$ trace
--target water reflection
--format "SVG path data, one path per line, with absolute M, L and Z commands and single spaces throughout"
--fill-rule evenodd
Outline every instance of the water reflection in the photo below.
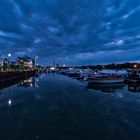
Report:
M 9 86 L 8 93 L 9 91 L 8 101 L 8 105 L 11 106 L 12 105 L 11 92 L 11 88 Z
M 0 114 L 1 125 L 0 140 L 14 140 L 18 139 L 22 140 L 27 139 L 78 139 L 114 139 L 114 135 L 119 137 L 115 139 L 121 139 L 126 140 L 126 136 L 131 139 L 138 139 L 140 132 L 140 123 L 139 119 L 140 115 L 140 94 L 130 94 L 130 92 L 127 92 L 128 88 L 124 84 L 98 85 L 94 85 L 91 87 L 86 87 L 92 89 L 99 90 L 103 92 L 111 93 L 112 96 L 107 96 L 98 92 L 90 90 L 86 91 L 84 90 L 85 84 L 73 79 L 69 78 L 65 76 L 57 75 L 55 77 L 52 75 L 43 76 L 42 74 L 42 79 L 39 77 L 31 77 L 28 79 L 24 79 L 20 80 L 16 85 L 2 90 L 3 93 L 0 97 L 0 109 L 1 107 Z M 114 94 L 114 91 L 117 91 L 117 94 Z M 39 84 L 39 88 L 35 87 Z M 118 98 L 118 96 L 122 97 L 124 98 Z M 138 137 L 134 137 L 135 134 Z
M 128 84 L 128 91 L 135 92 L 140 92 L 140 85 L 138 84 Z
M 16 85 L 19 87 L 23 87 L 27 88 L 34 87 L 39 87 L 38 83 L 39 81 L 40 80 L 36 77 L 31 77 L 27 79 L 21 78 L 11 81 L 3 83 L 1 83 L 0 88 L 1 92 L 0 90 L 0 94 L 2 94 L 2 90 L 7 88 L 11 88 L 9 87 Z
M 39 87 L 38 83 L 39 81 L 39 79 L 35 77 L 31 77 L 28 79 L 26 79 L 22 81 L 18 84 L 18 87 L 23 87 L 27 88 L 34 87 Z
M 87 87 L 85 88 L 90 89 L 97 90 L 101 91 L 105 93 L 113 93 L 118 91 L 116 90 L 123 89 L 125 85 L 122 83 L 118 83 L 120 84 L 97 84 L 87 85 Z
M 13 96 L 13 87 L 23 88 L 28 89 L 26 88 L 36 87 L 34 88 L 38 87 L 37 88 L 39 87 L 38 82 L 39 82 L 39 78 L 37 77 L 29 77 L 28 79 L 22 78 L 17 79 L 9 82 L 3 83 L 0 85 L 0 95 L 3 96 L 7 97 L 6 101 L 8 106 L 11 107 L 13 103 L 14 99 Z M 4 93 L 6 94 L 8 95 L 4 95 Z

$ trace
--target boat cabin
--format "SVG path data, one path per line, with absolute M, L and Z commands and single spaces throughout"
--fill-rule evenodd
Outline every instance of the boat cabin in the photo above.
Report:
M 126 72 L 128 72 L 128 75 L 127 76 L 131 78 L 140 78 L 140 69 L 130 69 Z

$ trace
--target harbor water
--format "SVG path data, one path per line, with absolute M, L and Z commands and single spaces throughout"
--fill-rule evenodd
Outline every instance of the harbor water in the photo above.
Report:
M 140 88 L 137 86 L 130 86 L 122 84 L 116 85 L 93 85 L 92 87 L 88 87 L 87 84 L 82 81 L 71 78 L 65 76 L 54 74 L 44 74 L 38 77 L 33 77 L 26 80 L 23 80 L 13 85 L 8 85 L 1 87 L 0 92 L 0 140 L 36 140 L 34 139 L 43 140 L 101 140 L 133 140 L 140 139 Z

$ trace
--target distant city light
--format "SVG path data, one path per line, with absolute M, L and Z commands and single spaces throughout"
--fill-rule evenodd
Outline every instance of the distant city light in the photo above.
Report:
M 70 69 L 69 67 L 69 70 L 73 70 L 75 69 L 71 67 Z
M 137 68 L 137 65 L 135 63 L 134 68 Z
M 50 70 L 55 70 L 55 67 L 51 67 Z

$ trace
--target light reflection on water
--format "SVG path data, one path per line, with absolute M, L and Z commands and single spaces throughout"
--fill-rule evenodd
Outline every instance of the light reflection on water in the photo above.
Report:
M 0 130 L 0 139 L 9 140 L 14 140 L 18 139 L 23 140 L 31 139 L 29 140 L 40 139 L 42 140 L 47 139 L 64 139 L 68 140 L 75 139 L 100 139 L 98 140 L 119 139 L 138 139 L 140 136 L 140 94 L 138 91 L 139 86 L 134 87 L 134 85 L 128 86 L 122 84 L 116 85 L 95 85 L 91 87 L 87 87 L 87 85 L 77 80 L 64 76 L 52 74 L 48 75 L 43 74 L 39 77 L 32 77 L 26 80 L 22 80 L 18 81 L 9 87 L 5 86 L 1 88 L 0 103 L 0 123 L 1 121 Z

